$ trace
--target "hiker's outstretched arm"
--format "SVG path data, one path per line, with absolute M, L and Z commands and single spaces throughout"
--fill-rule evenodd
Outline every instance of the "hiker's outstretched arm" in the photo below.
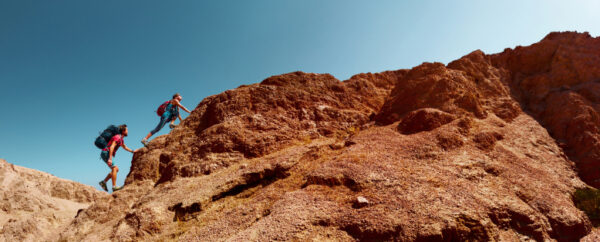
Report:
M 128 148 L 124 143 L 120 146 L 127 151 L 132 152 L 130 153 L 134 153 L 134 151 L 133 150 L 129 148 Z
M 191 111 L 190 111 L 186 108 L 177 100 L 175 100 L 175 104 L 179 107 L 186 111 L 186 112 L 191 113 Z
M 181 104 L 177 105 L 184 110 L 189 113 L 191 113 L 191 111 L 190 111 L 182 105 Z

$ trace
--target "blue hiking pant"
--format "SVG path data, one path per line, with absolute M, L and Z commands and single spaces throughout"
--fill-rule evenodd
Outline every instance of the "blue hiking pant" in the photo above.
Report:
M 155 129 L 153 129 L 150 133 L 153 135 L 161 130 L 167 122 L 169 122 L 175 119 L 177 117 L 173 115 L 169 111 L 165 111 L 161 117 L 159 124 L 157 125 Z

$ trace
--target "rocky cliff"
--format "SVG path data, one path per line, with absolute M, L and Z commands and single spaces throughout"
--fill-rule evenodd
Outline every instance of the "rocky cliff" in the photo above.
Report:
M 65 230 L 75 216 L 82 210 L 86 208 L 95 200 L 108 195 L 89 186 L 58 178 L 46 173 L 14 165 L 0 159 L 0 241 L 31 241 L 58 240 L 59 232 Z
M 297 72 L 270 77 L 260 83 L 240 87 L 204 99 L 186 120 L 167 135 L 155 138 L 149 146 L 135 153 L 124 190 L 99 198 L 88 208 L 82 211 L 60 235 L 63 240 L 98 240 L 265 241 L 277 240 L 382 241 L 574 241 L 591 233 L 593 227 L 587 216 L 574 205 L 572 197 L 577 187 L 599 186 L 600 66 L 600 38 L 592 38 L 587 33 L 550 33 L 538 43 L 489 55 L 478 50 L 448 64 L 426 63 L 411 69 L 356 75 L 342 82 L 330 75 Z

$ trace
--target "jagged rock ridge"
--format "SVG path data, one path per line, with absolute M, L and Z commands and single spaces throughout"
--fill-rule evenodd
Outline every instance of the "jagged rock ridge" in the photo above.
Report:
M 59 233 L 68 226 L 79 210 L 85 209 L 91 203 L 97 199 L 107 195 L 92 187 L 74 182 L 58 178 L 46 173 L 14 165 L 0 159 L 0 241 L 32 241 L 57 240 Z

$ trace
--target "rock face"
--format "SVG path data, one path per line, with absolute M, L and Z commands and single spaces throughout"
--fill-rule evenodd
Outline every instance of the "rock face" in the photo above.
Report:
M 22 167 L 16 166 L 0 159 L 0 241 L 32 241 L 57 240 L 59 232 L 65 229 L 77 214 L 79 210 L 87 208 L 95 200 L 107 195 L 89 186 L 58 178 L 49 174 Z
M 362 125 L 370 121 L 370 117 L 375 114 L 384 102 L 392 86 L 406 71 L 396 71 L 376 74 L 365 74 L 357 75 L 342 83 L 329 74 L 310 74 L 299 72 L 270 77 L 259 84 L 245 86 L 216 95 L 208 97 L 201 102 L 180 128 L 175 129 L 169 136 L 157 138 L 150 145 L 150 149 L 136 154 L 132 163 L 131 173 L 126 180 L 126 184 L 142 180 L 149 180 L 160 183 L 172 180 L 177 177 L 193 177 L 204 175 L 247 159 L 257 158 L 297 143 L 305 143 L 320 137 L 340 136 L 342 131 L 352 128 L 358 129 Z
M 575 207 L 571 197 L 577 187 L 598 186 L 599 141 L 600 39 L 577 33 L 551 33 L 539 43 L 490 55 L 476 51 L 448 64 L 425 63 L 412 69 L 355 75 L 342 83 L 329 74 L 292 73 L 270 77 L 260 83 L 242 87 L 205 98 L 185 121 L 167 135 L 154 138 L 148 147 L 136 152 L 124 189 L 109 196 L 100 197 L 88 208 L 82 211 L 60 235 L 61 240 L 120 241 L 157 240 L 204 241 L 269 241 L 273 240 L 360 241 L 568 241 L 596 238 L 588 217 Z
M 596 187 L 600 187 L 600 133 L 599 127 L 600 123 L 600 49 L 600 38 L 592 38 L 589 34 L 567 33 L 551 33 L 540 42 L 528 47 L 520 47 L 490 56 L 494 65 L 509 71 L 505 78 L 516 98 L 551 134 L 564 148 L 568 155 L 577 165 L 580 177 L 589 184 Z

